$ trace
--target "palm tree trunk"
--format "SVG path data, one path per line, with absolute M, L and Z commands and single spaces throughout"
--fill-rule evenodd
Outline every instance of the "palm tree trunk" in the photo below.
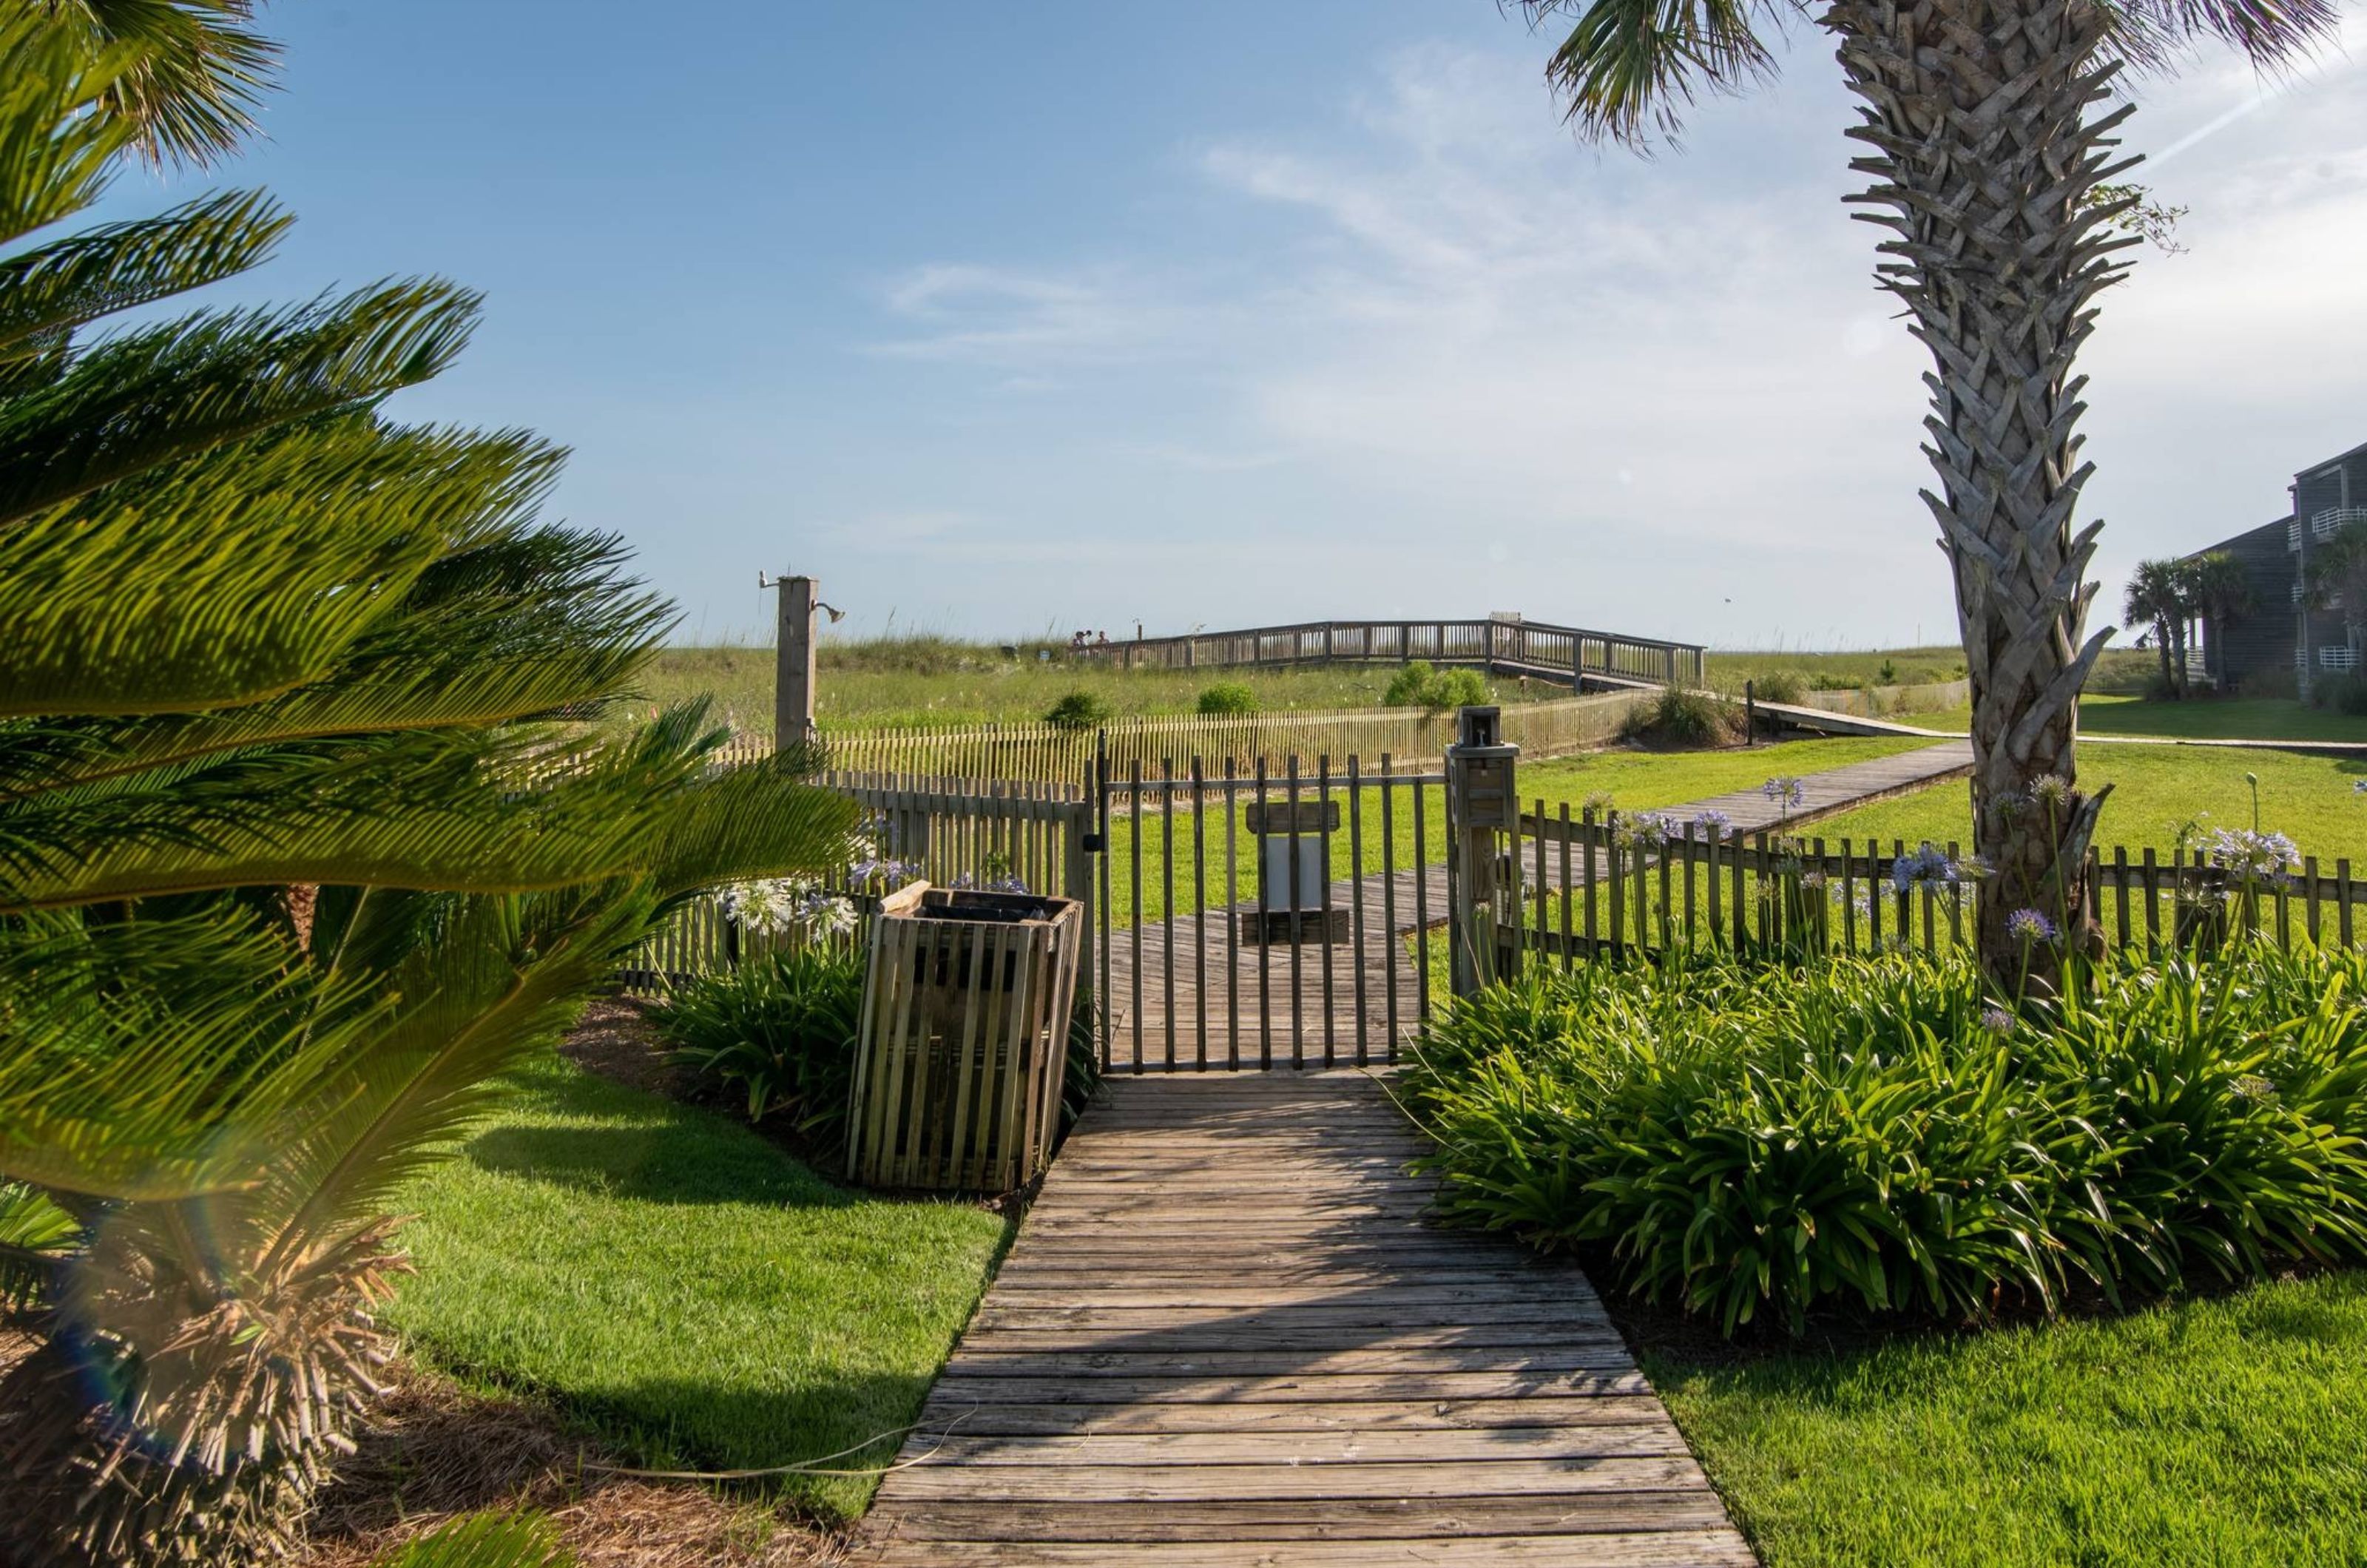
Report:
M 1975 846 L 1991 869 L 1977 903 L 1979 951 L 1989 972 L 2010 984 L 2022 971 L 2022 947 L 2004 929 L 2011 911 L 2036 908 L 2088 946 L 2085 864 L 2099 800 L 2075 790 L 2078 694 L 2111 631 L 2082 635 L 2094 586 L 2085 580 L 2100 523 L 2074 530 L 2073 510 L 2092 467 L 2078 461 L 2081 386 L 2072 363 L 2094 326 L 2094 297 L 2125 272 L 2112 254 L 2128 243 L 2107 228 L 2123 206 L 2089 204 L 2091 189 L 2135 162 L 2111 163 L 2109 132 L 2130 112 L 2127 105 L 2090 118 L 2117 66 L 2100 54 L 2110 19 L 2097 0 L 1839 0 L 1821 17 L 1864 111 L 1850 134 L 1871 149 L 1852 165 L 1875 181 L 1857 201 L 1886 209 L 1859 215 L 1891 229 L 1876 279 L 1907 304 L 1912 332 L 1933 355 L 1926 453 L 1940 479 L 1938 493 L 1924 491 L 1952 565 L 1973 698 Z M 2069 789 L 2051 808 L 2033 787 L 2052 775 Z M 2056 957 L 2035 954 L 2038 984 L 2052 980 Z
M 2175 695 L 2175 691 L 2171 655 L 2171 642 L 2167 621 L 2157 620 L 2155 624 L 2155 639 L 2160 663 L 2161 684 L 2164 695 Z

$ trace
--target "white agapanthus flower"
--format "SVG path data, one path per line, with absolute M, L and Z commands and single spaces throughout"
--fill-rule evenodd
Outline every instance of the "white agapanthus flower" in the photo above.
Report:
M 2213 860 L 2248 880 L 2279 876 L 2301 865 L 2301 854 L 2295 842 L 2282 832 L 2225 829 L 2214 830 L 2205 840 L 2205 848 Z

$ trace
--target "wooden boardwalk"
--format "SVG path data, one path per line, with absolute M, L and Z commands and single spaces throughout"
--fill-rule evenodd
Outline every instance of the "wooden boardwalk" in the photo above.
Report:
M 1120 1071 L 1358 1063 L 1358 1019 L 1363 1019 L 1364 1062 L 1385 1062 L 1389 1040 L 1410 1037 L 1421 1015 L 1421 973 L 1405 938 L 1444 921 L 1449 906 L 1445 866 L 1435 863 L 1340 880 L 1330 889 L 1333 909 L 1362 912 L 1363 942 L 1263 947 L 1236 942 L 1237 927 L 1258 908 L 1251 901 L 1115 932 L 1107 989 L 1115 1029 L 1112 1067 Z M 1755 788 L 1661 809 L 1680 821 L 1716 810 L 1738 831 L 1786 829 L 1970 771 L 1970 742 L 1955 740 L 1801 776 L 1805 803 L 1787 812 Z M 1559 889 L 1558 862 L 1547 864 L 1547 887 Z
M 1295 1565 L 1746 1565 L 1755 1561 L 1581 1275 L 1500 1239 L 1425 1224 L 1430 1185 L 1405 1171 L 1417 1142 L 1371 1077 L 1342 1073 L 1172 1077 L 1112 1082 L 1070 1138 L 866 1521 L 856 1561 L 880 1568 L 1291 1568 Z

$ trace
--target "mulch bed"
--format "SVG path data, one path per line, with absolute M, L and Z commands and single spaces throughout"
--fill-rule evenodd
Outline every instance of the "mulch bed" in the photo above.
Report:
M 816 1568 L 843 1562 L 848 1542 L 758 1502 L 733 1499 L 697 1483 L 651 1481 L 606 1473 L 598 1467 L 621 1461 L 596 1443 L 568 1431 L 559 1416 L 532 1401 L 474 1395 L 433 1374 L 399 1365 L 386 1397 L 316 1508 L 301 1568 L 361 1568 L 457 1515 L 485 1508 L 536 1507 L 550 1516 L 584 1568 Z

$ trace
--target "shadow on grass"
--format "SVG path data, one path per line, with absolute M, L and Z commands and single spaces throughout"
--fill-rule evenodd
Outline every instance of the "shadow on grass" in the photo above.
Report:
M 463 1156 L 484 1170 L 615 1197 L 661 1203 L 747 1203 L 825 1209 L 842 1208 L 862 1201 L 863 1195 L 839 1188 L 748 1134 L 742 1138 L 719 1137 L 718 1127 L 684 1124 L 668 1119 L 628 1127 L 501 1123 L 481 1133 L 465 1146 Z

